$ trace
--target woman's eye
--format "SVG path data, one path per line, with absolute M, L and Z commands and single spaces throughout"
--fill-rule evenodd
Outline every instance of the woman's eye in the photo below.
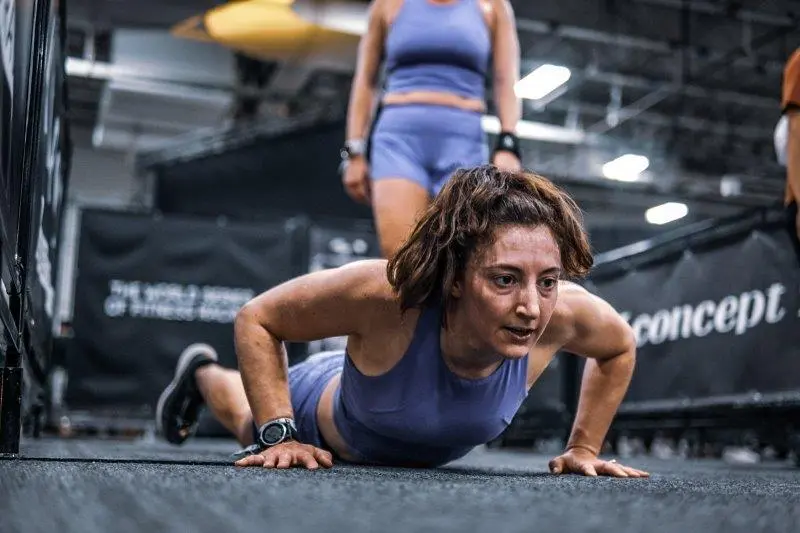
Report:
M 507 286 L 513 283 L 514 281 L 513 277 L 509 275 L 502 275 L 504 276 L 499 276 L 495 278 L 495 280 L 497 284 L 503 286 Z
M 545 289 L 550 289 L 554 288 L 557 284 L 557 280 L 558 279 L 548 278 L 544 280 L 543 279 L 542 283 Z

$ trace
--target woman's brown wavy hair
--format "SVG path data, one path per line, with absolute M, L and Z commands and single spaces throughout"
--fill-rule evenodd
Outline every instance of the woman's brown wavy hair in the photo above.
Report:
M 580 209 L 569 195 L 546 178 L 527 171 L 504 171 L 490 165 L 458 170 L 448 181 L 418 222 L 409 238 L 389 261 L 387 269 L 388 279 L 397 294 L 402 310 L 437 305 L 448 306 L 453 285 L 464 272 L 471 254 L 478 248 L 489 244 L 498 228 L 506 225 L 547 226 L 552 232 L 559 248 L 565 277 L 576 278 L 586 276 L 594 263 L 587 236 L 583 227 Z

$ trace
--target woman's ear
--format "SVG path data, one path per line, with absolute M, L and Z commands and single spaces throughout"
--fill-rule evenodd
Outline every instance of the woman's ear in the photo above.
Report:
M 451 297 L 456 298 L 460 298 L 463 293 L 463 282 L 459 279 L 453 282 L 450 292 Z

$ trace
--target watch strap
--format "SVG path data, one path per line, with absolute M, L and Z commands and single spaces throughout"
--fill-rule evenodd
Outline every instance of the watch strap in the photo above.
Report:
M 521 160 L 521 151 L 518 138 L 515 133 L 503 131 L 498 134 L 494 152 L 503 151 L 513 153 L 517 158 Z

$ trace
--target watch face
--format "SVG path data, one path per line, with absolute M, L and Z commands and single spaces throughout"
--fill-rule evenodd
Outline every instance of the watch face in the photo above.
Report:
M 286 433 L 286 429 L 280 425 L 277 424 L 266 427 L 262 433 L 261 437 L 265 444 L 275 444 L 281 441 L 284 437 Z

